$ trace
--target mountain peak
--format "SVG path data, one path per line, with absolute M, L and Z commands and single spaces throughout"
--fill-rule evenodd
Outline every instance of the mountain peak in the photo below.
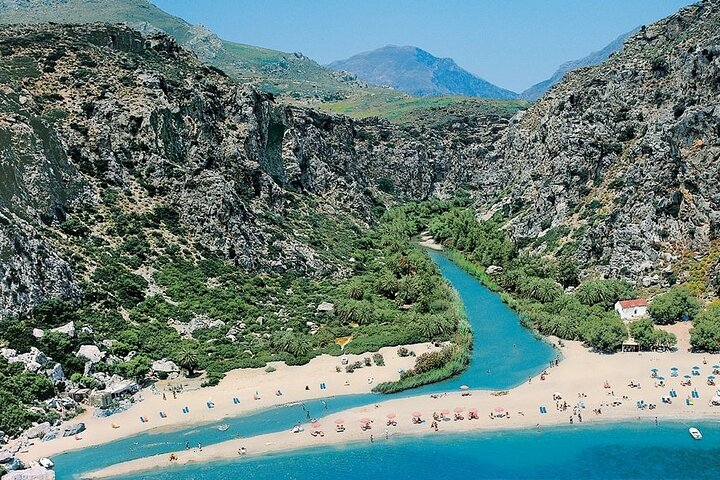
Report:
M 329 65 L 330 69 L 346 71 L 356 74 L 358 78 L 369 83 L 391 87 L 415 95 L 423 96 L 454 95 L 507 99 L 518 98 L 514 92 L 501 88 L 463 69 L 451 58 L 440 58 L 416 46 L 407 46 L 387 45 L 375 50 L 360 53 L 347 59 L 334 62 Z

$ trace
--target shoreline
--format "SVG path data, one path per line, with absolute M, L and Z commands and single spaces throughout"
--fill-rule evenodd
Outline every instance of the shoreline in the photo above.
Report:
M 351 395 L 372 394 L 372 387 L 381 382 L 399 379 L 398 369 L 408 369 L 414 366 L 416 357 L 398 357 L 397 352 L 398 347 L 384 347 L 378 351 L 384 356 L 385 366 L 374 365 L 356 370 L 352 373 L 346 373 L 341 359 L 347 358 L 349 363 L 372 357 L 372 353 L 335 356 L 321 355 L 302 366 L 288 366 L 281 362 L 268 363 L 277 369 L 269 374 L 264 367 L 231 370 L 217 386 L 179 392 L 175 399 L 169 391 L 153 393 L 151 388 L 144 389 L 138 394 L 142 399 L 126 410 L 107 417 L 94 417 L 94 407 L 62 424 L 64 425 L 83 423 L 87 426 L 77 440 L 73 437 L 62 437 L 46 442 L 35 439 L 26 451 L 17 454 L 26 463 L 36 462 L 40 458 L 97 446 L 141 434 L 164 433 L 190 427 L 200 427 L 230 418 L 246 416 L 284 405 Z M 405 346 L 418 354 L 437 348 L 427 342 Z M 183 414 L 181 409 L 186 406 L 190 408 L 190 414 Z M 140 421 L 141 415 L 149 420 L 146 424 Z M 234 404 L 232 398 L 239 398 L 240 404 Z M 215 403 L 213 408 L 207 407 L 207 402 Z M 161 411 L 167 414 L 166 418 L 159 417 Z M 283 393 L 279 396 L 275 394 L 278 389 Z M 336 372 L 336 367 L 341 367 L 341 372 Z M 120 426 L 113 429 L 113 424 Z
M 312 437 L 307 423 L 305 432 L 294 434 L 287 430 L 250 437 L 234 439 L 197 449 L 174 452 L 178 460 L 170 462 L 168 453 L 138 459 L 113 465 L 84 474 L 83 478 L 106 478 L 146 471 L 153 468 L 175 468 L 182 465 L 239 458 L 238 449 L 245 448 L 248 456 L 275 454 L 321 446 L 346 445 L 358 442 L 369 442 L 371 433 L 375 442 L 385 441 L 385 429 L 391 438 L 424 436 L 437 434 L 430 426 L 433 412 L 446 410 L 451 418 L 455 409 L 462 409 L 463 420 L 440 421 L 438 434 L 529 429 L 570 425 L 569 418 L 574 417 L 574 425 L 597 425 L 640 420 L 645 422 L 676 421 L 720 420 L 720 406 L 711 406 L 708 401 L 715 395 L 718 387 L 707 385 L 705 379 L 710 369 L 709 365 L 701 363 L 704 355 L 681 351 L 658 353 L 650 352 L 604 355 L 593 353 L 577 342 L 567 342 L 560 348 L 565 359 L 557 366 L 549 369 L 544 380 L 535 377 L 500 396 L 495 396 L 489 390 L 470 390 L 472 396 L 463 396 L 459 390 L 439 395 L 428 395 L 383 399 L 376 403 L 348 409 L 319 419 L 324 436 Z M 691 387 L 680 386 L 681 376 L 695 365 L 702 365 L 703 375 L 691 377 L 695 384 Z M 659 368 L 666 378 L 666 387 L 655 386 L 650 376 L 650 368 Z M 663 404 L 660 400 L 671 388 L 678 393 L 672 404 Z M 385 419 L 388 412 L 396 415 L 397 427 L 386 427 Z M 372 428 L 366 432 L 360 429 L 360 418 L 372 419 Z M 414 411 L 421 412 L 425 423 L 418 425 L 410 421 Z M 346 430 L 340 434 L 335 431 L 335 421 L 338 417 L 343 419 Z M 556 408 L 555 393 L 560 393 L 568 409 Z M 654 409 L 638 409 L 636 403 L 641 400 L 658 406 Z M 467 420 L 469 408 L 478 408 L 478 420 Z M 679 377 L 669 377 L 672 365 L 682 369 Z M 583 420 L 573 413 L 573 407 L 581 401 L 585 408 L 577 408 Z M 501 411 L 510 417 L 490 419 L 490 415 Z M 631 381 L 641 383 L 641 389 L 629 387 Z M 541 413 L 538 406 L 545 406 L 548 413 Z M 698 391 L 699 398 L 692 398 L 692 390 Z M 686 405 L 685 397 L 694 401 Z M 603 387 L 606 379 L 611 388 Z M 719 360 L 714 356 L 709 363 Z
M 194 465 L 231 462 L 233 460 L 240 461 L 244 458 L 257 459 L 302 453 L 323 448 L 348 448 L 368 442 L 367 438 L 357 436 L 347 437 L 347 441 L 334 441 L 321 438 L 312 443 L 298 445 L 287 442 L 280 446 L 273 441 L 280 432 L 250 438 L 266 442 L 258 450 L 239 456 L 236 450 L 248 444 L 247 439 L 236 439 L 205 447 L 201 453 L 194 449 L 187 452 L 176 452 L 177 460 L 173 462 L 168 461 L 168 454 L 161 454 L 120 463 L 101 469 L 84 473 L 80 476 L 84 480 L 97 480 L 176 469 Z M 497 434 L 502 432 L 536 432 L 540 435 L 546 430 L 562 430 L 570 428 L 581 429 L 581 428 L 629 426 L 634 424 L 649 427 L 653 425 L 656 416 L 659 423 L 671 423 L 687 425 L 685 418 L 673 414 L 667 415 L 662 414 L 641 416 L 631 415 L 614 415 L 574 424 L 558 421 L 544 424 L 538 432 L 532 424 L 508 425 L 484 425 L 477 428 L 442 429 L 437 432 L 426 430 L 392 432 L 386 440 L 383 432 L 374 439 L 375 444 L 399 439 L 406 440 L 422 437 L 453 437 L 463 438 L 467 435 Z M 700 415 L 692 418 L 695 422 L 720 421 L 720 409 L 717 413 Z M 221 452 L 211 448 L 216 445 L 223 447 Z

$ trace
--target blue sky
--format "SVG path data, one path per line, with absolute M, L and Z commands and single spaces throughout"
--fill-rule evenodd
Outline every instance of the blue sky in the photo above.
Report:
M 437 56 L 453 58 L 462 67 L 502 87 L 520 91 L 550 76 L 559 64 L 585 55 L 601 48 L 621 34 L 664 17 L 693 2 L 686 0 L 201 0 L 150 0 L 157 6 L 194 24 L 201 23 L 225 39 L 290 52 L 299 51 L 323 64 L 389 44 L 418 46 Z

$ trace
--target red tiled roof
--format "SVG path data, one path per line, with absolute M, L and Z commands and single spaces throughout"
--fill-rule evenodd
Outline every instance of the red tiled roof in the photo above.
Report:
M 641 307 L 646 307 L 648 302 L 644 299 L 631 299 L 633 300 L 629 300 L 619 301 L 620 307 L 624 309 L 630 308 Z

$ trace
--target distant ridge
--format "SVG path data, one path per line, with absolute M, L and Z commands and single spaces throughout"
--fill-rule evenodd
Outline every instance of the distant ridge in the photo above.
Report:
M 499 87 L 461 68 L 451 58 L 439 58 L 417 47 L 389 45 L 378 49 L 358 54 L 347 59 L 334 62 L 327 66 L 334 70 L 345 71 L 355 74 L 359 79 L 372 84 L 387 86 L 418 96 L 458 95 L 499 99 L 517 99 L 519 94 Z
M 532 100 L 537 100 L 550 88 L 561 80 L 566 73 L 581 68 L 596 65 L 601 63 L 608 59 L 611 54 L 618 51 L 623 47 L 625 40 L 635 33 L 639 31 L 639 27 L 635 29 L 619 36 L 601 50 L 593 52 L 582 58 L 566 62 L 561 65 L 550 78 L 536 84 L 523 91 L 520 95 L 521 99 Z

